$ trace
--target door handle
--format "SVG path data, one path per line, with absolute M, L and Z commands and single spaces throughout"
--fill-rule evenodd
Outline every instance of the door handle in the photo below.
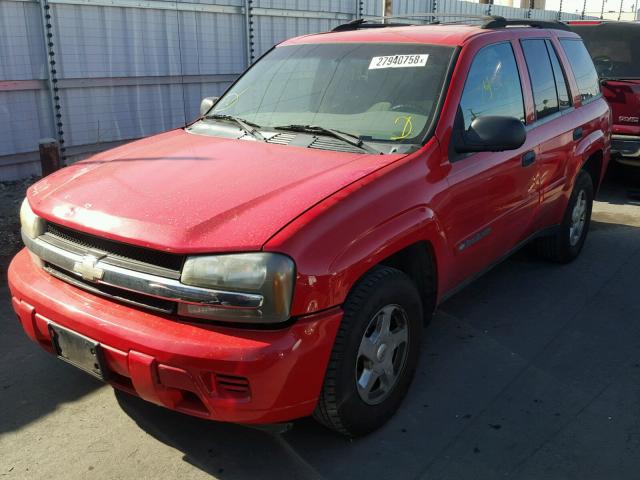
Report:
M 583 128 L 581 127 L 577 127 L 573 132 L 573 141 L 581 139 L 583 135 Z
M 526 167 L 534 163 L 536 158 L 535 152 L 533 151 L 528 151 L 522 155 L 522 167 Z

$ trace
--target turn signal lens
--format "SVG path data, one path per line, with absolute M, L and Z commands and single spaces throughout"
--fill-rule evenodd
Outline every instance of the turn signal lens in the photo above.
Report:
M 45 225 L 44 220 L 36 215 L 32 210 L 28 202 L 27 198 L 25 198 L 22 203 L 20 211 L 20 219 L 22 231 L 31 238 L 36 238 L 44 233 Z

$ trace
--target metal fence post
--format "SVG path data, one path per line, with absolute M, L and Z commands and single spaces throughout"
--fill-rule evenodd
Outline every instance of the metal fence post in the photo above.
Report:
M 59 144 L 56 139 L 50 138 L 46 138 L 39 141 L 39 153 L 42 175 L 44 177 L 60 169 L 62 165 L 61 164 Z
M 559 9 L 557 13 L 557 20 L 560 21 L 562 20 L 562 12 L 563 0 L 560 0 L 559 7 Z
M 244 5 L 245 26 L 246 44 L 246 55 L 247 67 L 251 65 L 255 59 L 254 40 L 253 15 L 252 17 L 253 0 L 245 0 Z
M 388 17 L 392 16 L 393 9 L 392 5 L 393 1 L 391 0 L 382 0 L 382 23 L 386 23 L 386 17 Z
M 619 13 L 618 16 L 617 20 L 619 21 L 621 20 L 621 16 L 623 8 L 623 0 L 621 0 L 620 3 Z
M 47 0 L 39 0 L 44 37 L 46 57 L 48 62 L 47 75 L 47 79 L 51 108 L 51 117 L 56 139 L 60 146 L 60 151 L 64 160 L 65 144 L 62 117 L 62 109 L 57 76 L 57 71 L 54 46 L 55 47 L 52 25 L 52 9 Z

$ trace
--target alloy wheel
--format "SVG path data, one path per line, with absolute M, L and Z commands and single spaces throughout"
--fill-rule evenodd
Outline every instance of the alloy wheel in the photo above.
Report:
M 357 356 L 355 376 L 358 394 L 363 401 L 370 405 L 377 405 L 384 401 L 391 393 L 398 382 L 404 368 L 407 357 L 409 337 L 409 330 L 406 311 L 400 305 L 387 305 L 379 310 L 370 321 L 361 340 Z
M 583 190 L 581 190 L 577 196 L 576 201 L 571 216 L 571 223 L 569 229 L 569 237 L 570 245 L 573 246 L 577 245 L 582 235 L 586 223 L 587 211 L 587 193 Z

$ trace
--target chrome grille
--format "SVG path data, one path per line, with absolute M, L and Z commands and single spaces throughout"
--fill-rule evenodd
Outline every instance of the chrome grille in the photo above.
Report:
M 107 285 L 95 284 L 85 281 L 81 278 L 69 275 L 66 271 L 52 264 L 45 262 L 44 268 L 48 273 L 57 278 L 77 287 L 90 292 L 113 300 L 140 307 L 168 314 L 172 314 L 176 312 L 176 303 L 171 301 L 156 298 L 121 289 Z
M 146 264 L 146 265 L 179 272 L 184 261 L 184 256 L 169 253 L 110 240 L 68 228 L 63 226 L 48 222 L 46 229 L 47 235 L 51 236 L 53 240 L 63 241 L 73 245 L 80 249 L 98 251 L 105 253 L 110 258 L 119 258 L 125 261 L 133 261 L 139 264 Z
M 36 238 L 30 238 L 23 231 L 22 236 L 25 246 L 42 261 L 45 269 L 52 275 L 78 287 L 117 300 L 167 313 L 173 313 L 176 309 L 177 303 L 185 303 L 226 308 L 259 309 L 263 306 L 264 297 L 258 294 L 219 290 L 188 285 L 180 282 L 180 270 L 173 270 L 129 257 L 138 255 L 140 248 L 127 245 L 131 254 L 128 258 L 118 254 L 124 250 L 108 251 L 94 247 L 109 247 L 118 243 L 92 236 L 89 242 L 72 241 L 86 238 L 85 234 L 73 231 L 74 235 L 61 236 L 59 230 L 48 229 L 45 233 Z M 165 255 L 165 253 L 152 251 L 153 254 Z

